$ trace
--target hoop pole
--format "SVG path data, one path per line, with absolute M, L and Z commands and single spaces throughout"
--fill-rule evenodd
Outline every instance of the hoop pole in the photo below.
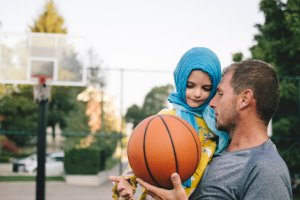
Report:
M 39 83 L 34 88 L 34 96 L 35 100 L 39 102 L 38 111 L 38 131 L 37 152 L 37 166 L 36 187 L 36 200 L 45 200 L 45 166 L 46 158 L 45 160 L 46 154 L 46 133 L 47 119 L 48 99 L 50 95 L 50 86 L 46 86 L 46 78 L 41 76 L 42 77 L 38 77 L 39 79 Z
M 46 119 L 48 100 L 42 100 L 39 102 L 38 117 L 39 117 L 38 122 L 38 135 L 37 150 L 38 164 L 37 168 L 36 185 L 36 200 L 44 200 L 45 198 L 45 170 L 46 142 L 46 125 L 47 119 Z

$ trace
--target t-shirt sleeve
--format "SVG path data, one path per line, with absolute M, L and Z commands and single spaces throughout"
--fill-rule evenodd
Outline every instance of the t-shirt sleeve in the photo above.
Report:
M 287 200 L 292 200 L 292 193 L 290 180 L 287 168 L 279 163 L 271 164 L 265 161 L 266 162 L 258 162 L 251 170 L 248 175 L 245 179 L 245 183 L 241 193 L 241 199 L 246 200 Z

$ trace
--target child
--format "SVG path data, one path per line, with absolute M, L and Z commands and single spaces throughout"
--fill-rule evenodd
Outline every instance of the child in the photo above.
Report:
M 173 106 L 173 109 L 164 109 L 158 114 L 171 114 L 179 116 L 191 124 L 198 133 L 202 146 L 202 153 L 200 162 L 194 174 L 190 179 L 183 183 L 183 185 L 188 196 L 190 196 L 200 181 L 206 167 L 213 155 L 221 152 L 227 145 L 229 137 L 227 133 L 217 130 L 215 124 L 215 115 L 213 109 L 208 105 L 210 100 L 215 96 L 217 86 L 221 79 L 221 69 L 219 60 L 214 52 L 207 48 L 200 47 L 196 47 L 189 50 L 183 55 L 174 71 L 174 79 L 176 90 L 176 92 L 171 93 L 168 99 Z M 121 176 L 117 177 L 111 176 L 110 179 L 117 183 L 113 189 L 113 198 L 117 200 L 119 196 L 125 199 L 131 199 L 137 186 L 136 178 L 130 169 Z M 142 200 L 151 199 L 151 197 L 145 191 L 140 198 Z

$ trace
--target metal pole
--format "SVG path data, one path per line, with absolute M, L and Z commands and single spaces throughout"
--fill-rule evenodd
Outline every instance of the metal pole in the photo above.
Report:
M 104 90 L 102 84 L 101 86 L 101 105 L 100 103 L 101 107 L 101 129 L 100 127 L 101 132 L 105 133 L 104 132 L 104 128 L 105 124 L 104 119 Z
M 36 186 L 36 200 L 45 200 L 45 164 L 46 158 L 45 160 L 46 154 L 46 134 L 47 118 L 48 100 L 51 92 L 50 91 L 51 87 L 45 84 L 46 78 L 47 77 L 41 76 L 37 78 L 40 80 L 38 85 L 34 86 L 34 99 L 38 101 L 39 102 L 38 115 L 38 131 L 37 152 L 37 165 Z
M 123 171 L 122 160 L 123 146 L 122 142 L 123 134 L 123 83 L 124 69 L 121 69 L 120 72 L 120 111 L 121 123 L 120 128 L 121 126 L 120 135 L 120 157 L 119 170 L 119 174 L 121 175 Z
M 46 146 L 46 123 L 47 121 L 46 117 L 48 100 L 42 100 L 39 102 L 38 117 L 39 117 L 38 122 L 38 133 L 37 154 L 37 158 L 38 164 L 37 168 L 36 185 L 36 200 L 44 200 L 45 198 L 45 166 Z
M 298 79 L 298 122 L 299 128 L 298 129 L 300 132 L 300 80 L 298 77 L 297 81 Z

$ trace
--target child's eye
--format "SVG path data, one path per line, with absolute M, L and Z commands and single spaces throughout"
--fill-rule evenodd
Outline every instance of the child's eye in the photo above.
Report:
M 187 87 L 186 85 L 187 88 L 192 88 L 194 85 L 191 83 L 187 83 Z
M 210 87 L 203 87 L 203 90 L 206 91 L 211 91 L 212 88 Z

